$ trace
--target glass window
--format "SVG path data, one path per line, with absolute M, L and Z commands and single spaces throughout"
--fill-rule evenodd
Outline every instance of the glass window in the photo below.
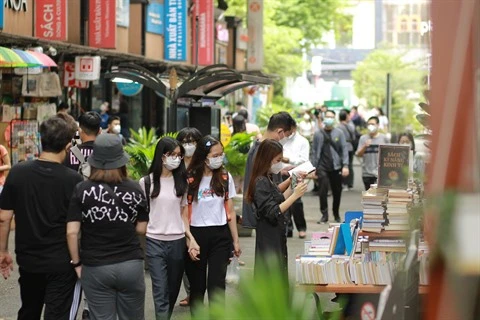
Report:
M 415 16 L 415 18 L 411 18 L 411 30 L 415 32 L 418 32 L 420 28 L 420 25 L 418 20 Z
M 408 29 L 408 21 L 406 17 L 402 17 L 400 21 L 400 30 L 403 31 L 407 31 Z

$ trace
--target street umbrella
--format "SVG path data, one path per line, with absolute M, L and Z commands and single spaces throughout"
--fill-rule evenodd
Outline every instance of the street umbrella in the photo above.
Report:
M 29 52 L 17 49 L 12 49 L 27 65 L 27 67 L 43 67 L 43 66 L 42 62 L 33 55 L 32 56 Z
M 27 50 L 26 52 L 31 55 L 35 57 L 36 59 L 42 63 L 42 66 L 47 67 L 57 67 L 57 65 L 53 59 L 52 59 L 47 55 L 43 53 L 34 51 Z
M 15 67 L 35 67 L 42 66 L 40 62 L 25 61 L 20 55 L 13 50 L 8 48 L 2 47 L 0 47 L 0 67 L 14 68 Z

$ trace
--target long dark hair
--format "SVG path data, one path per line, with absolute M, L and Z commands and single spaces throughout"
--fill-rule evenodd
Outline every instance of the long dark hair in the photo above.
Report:
M 155 198 L 159 195 L 161 187 L 160 178 L 162 173 L 163 167 L 163 162 L 162 158 L 164 154 L 171 153 L 178 147 L 180 148 L 182 157 L 183 157 L 185 152 L 183 146 L 176 140 L 172 138 L 168 137 L 164 137 L 158 141 L 157 145 L 156 145 L 154 157 L 148 173 L 150 174 L 153 173 L 153 190 L 151 194 L 151 198 Z M 177 197 L 180 197 L 184 195 L 187 189 L 187 176 L 185 166 L 183 158 L 178 168 L 173 170 L 172 172 L 174 180 L 176 193 Z
M 397 143 L 400 143 L 400 139 L 405 136 L 406 137 L 410 140 L 411 145 L 411 149 L 415 154 L 415 143 L 414 138 L 412 134 L 408 132 L 402 132 L 404 133 L 400 133 L 397 137 Z
M 246 199 L 248 203 L 252 203 L 254 199 L 255 187 L 257 178 L 263 176 L 267 176 L 271 167 L 271 163 L 275 157 L 282 153 L 283 149 L 282 145 L 278 141 L 271 139 L 267 139 L 262 142 L 258 148 L 254 161 L 252 171 L 248 188 L 246 195 Z
M 208 135 L 199 140 L 188 169 L 188 175 L 193 177 L 193 182 L 188 186 L 193 190 L 188 194 L 197 194 L 198 192 L 200 183 L 203 177 L 204 169 L 206 165 L 207 155 L 209 154 L 212 147 L 218 144 L 223 147 L 222 143 L 218 140 L 212 136 Z M 214 191 L 217 196 L 223 197 L 225 192 L 224 188 L 223 179 L 222 175 L 224 171 L 223 164 L 221 167 L 212 171 L 212 178 L 210 186 Z

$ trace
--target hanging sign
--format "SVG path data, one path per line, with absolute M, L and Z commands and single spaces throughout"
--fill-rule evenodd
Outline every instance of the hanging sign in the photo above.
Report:
M 247 63 L 247 70 L 262 70 L 264 61 L 263 52 L 263 8 L 264 4 L 263 0 L 248 0 L 247 5 L 248 36 Z
M 35 36 L 42 39 L 61 41 L 67 40 L 67 0 L 37 0 L 35 3 Z
M 122 95 L 127 96 L 134 96 L 138 94 L 142 91 L 143 87 L 143 85 L 139 83 L 135 82 L 127 83 L 119 82 L 117 83 L 116 84 L 117 88 Z
M 88 88 L 90 83 L 89 81 L 79 80 L 75 79 L 75 63 L 71 62 L 65 62 L 64 64 L 63 81 L 63 86 L 65 87 L 82 88 Z
M 187 13 L 187 0 L 165 0 L 165 46 L 164 44 L 165 51 L 164 55 L 166 60 L 177 61 L 187 61 L 186 53 L 187 31 L 186 25 Z
M 192 17 L 192 57 L 196 57 L 197 51 L 196 45 L 198 44 L 198 65 L 210 65 L 214 63 L 214 25 L 213 27 L 214 19 L 214 5 L 213 0 L 195 0 L 195 13 Z M 196 40 L 197 32 L 196 27 L 198 27 L 198 41 Z M 198 23 L 197 25 L 196 18 L 198 16 Z
M 146 32 L 163 35 L 164 33 L 164 7 L 163 3 L 154 2 L 150 2 L 147 7 L 146 28 Z
M 77 56 L 75 59 L 75 79 L 80 80 L 94 81 L 100 79 L 100 68 L 101 60 L 99 56 Z
M 88 23 L 89 35 L 89 47 L 104 48 L 114 49 L 116 46 L 116 0 L 89 0 L 89 19 Z

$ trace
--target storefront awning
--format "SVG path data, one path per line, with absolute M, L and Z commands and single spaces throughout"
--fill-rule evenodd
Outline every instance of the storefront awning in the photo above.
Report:
M 121 81 L 128 80 L 138 82 L 155 91 L 160 95 L 171 100 L 183 98 L 190 98 L 197 101 L 203 98 L 211 100 L 217 100 L 228 94 L 244 87 L 255 85 L 268 85 L 273 82 L 271 78 L 236 71 L 223 64 L 212 65 L 199 70 L 184 81 L 174 90 L 170 90 L 169 86 L 163 82 L 161 78 L 145 68 L 132 63 L 122 63 L 117 66 L 112 67 L 110 72 L 106 73 L 104 77 L 112 79 L 112 81 Z

